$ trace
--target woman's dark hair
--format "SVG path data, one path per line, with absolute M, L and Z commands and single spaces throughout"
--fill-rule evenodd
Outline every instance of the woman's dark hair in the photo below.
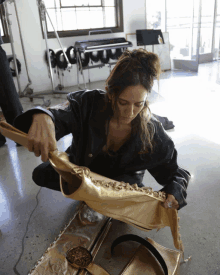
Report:
M 120 95 L 127 87 L 141 85 L 150 93 L 152 89 L 153 85 L 155 79 L 157 79 L 159 85 L 159 77 L 161 73 L 160 61 L 158 55 L 147 51 L 143 49 L 139 49 L 131 51 L 127 50 L 123 52 L 115 66 L 106 81 L 106 102 L 111 98 L 113 98 L 114 102 L 112 102 L 113 109 L 117 111 L 117 101 Z M 140 153 L 146 153 L 153 150 L 153 144 L 154 128 L 150 120 L 151 116 L 151 112 L 149 108 L 149 103 L 150 102 L 146 101 L 144 107 L 138 115 L 132 122 L 132 133 L 139 133 L 142 143 L 142 149 Z

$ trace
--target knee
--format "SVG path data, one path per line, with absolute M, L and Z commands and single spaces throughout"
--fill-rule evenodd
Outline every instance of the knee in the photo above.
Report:
M 38 166 L 33 170 L 32 174 L 32 178 L 35 183 L 39 186 L 44 186 L 45 179 L 44 172 L 41 168 L 42 167 Z

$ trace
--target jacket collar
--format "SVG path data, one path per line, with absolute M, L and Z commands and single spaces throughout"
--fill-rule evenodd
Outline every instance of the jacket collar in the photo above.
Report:
M 106 120 L 107 122 L 109 118 L 108 115 L 108 110 L 104 111 L 106 112 L 101 113 L 97 113 L 92 116 L 89 123 L 89 130 L 88 135 L 87 146 L 84 160 L 85 166 L 89 166 L 93 159 L 99 154 L 103 147 L 106 143 L 107 135 L 107 129 Z M 134 134 L 136 135 L 131 135 L 131 137 L 126 146 L 130 147 L 129 148 L 129 149 L 124 151 L 121 158 L 121 169 L 125 169 L 128 162 L 129 161 L 130 162 L 132 157 L 137 156 L 138 153 L 141 149 L 141 140 L 139 136 L 139 135 Z

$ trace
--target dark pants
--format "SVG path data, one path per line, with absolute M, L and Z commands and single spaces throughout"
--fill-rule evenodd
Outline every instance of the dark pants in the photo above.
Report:
M 13 125 L 14 119 L 23 112 L 23 108 L 20 102 L 18 94 L 14 83 L 9 64 L 6 54 L 4 50 L 0 44 L 0 106 L 2 110 L 4 116 L 6 120 L 9 124 Z
M 48 161 L 41 164 L 35 168 L 32 174 L 32 178 L 35 183 L 39 186 L 44 187 L 58 191 L 61 191 L 60 186 L 59 178 L 59 174 L 54 170 L 49 161 Z
M 34 169 L 32 176 L 33 181 L 39 186 L 44 187 L 58 191 L 61 191 L 60 186 L 59 178 L 59 174 L 54 170 L 49 161 L 46 162 L 41 164 Z M 117 177 L 114 178 L 114 180 L 121 181 L 123 181 L 127 183 L 133 184 L 137 183 L 139 187 L 143 187 L 144 186 L 142 183 L 144 174 L 144 170 L 140 171 L 136 174 L 131 174 L 121 175 Z

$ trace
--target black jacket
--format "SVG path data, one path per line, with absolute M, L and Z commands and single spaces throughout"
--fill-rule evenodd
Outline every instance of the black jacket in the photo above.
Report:
M 67 98 L 70 103 L 68 107 L 64 110 L 60 109 L 52 109 L 46 110 L 40 107 L 37 107 L 29 110 L 17 117 L 14 122 L 15 127 L 27 133 L 32 123 L 32 114 L 40 112 L 44 112 L 51 116 L 55 124 L 56 138 L 58 140 L 64 136 L 72 133 L 73 137 L 71 146 L 67 150 L 71 162 L 81 166 L 89 166 L 91 162 L 98 154 L 106 143 L 105 123 L 108 116 L 106 111 L 99 112 L 103 109 L 105 91 L 99 90 L 81 90 L 83 91 L 73 92 L 67 95 Z M 161 190 L 166 192 L 175 196 L 181 208 L 187 204 L 185 199 L 187 195 L 186 191 L 190 177 L 190 173 L 178 166 L 177 161 L 177 153 L 173 142 L 164 130 L 160 122 L 153 117 L 150 122 L 153 123 L 155 131 L 154 140 L 156 145 L 152 154 L 138 154 L 141 150 L 141 138 L 137 135 L 133 135 L 129 142 L 129 149 L 123 155 L 121 159 L 120 166 L 114 176 L 114 180 L 118 176 L 142 170 L 148 170 L 151 175 L 155 178 L 158 183 L 165 187 Z

